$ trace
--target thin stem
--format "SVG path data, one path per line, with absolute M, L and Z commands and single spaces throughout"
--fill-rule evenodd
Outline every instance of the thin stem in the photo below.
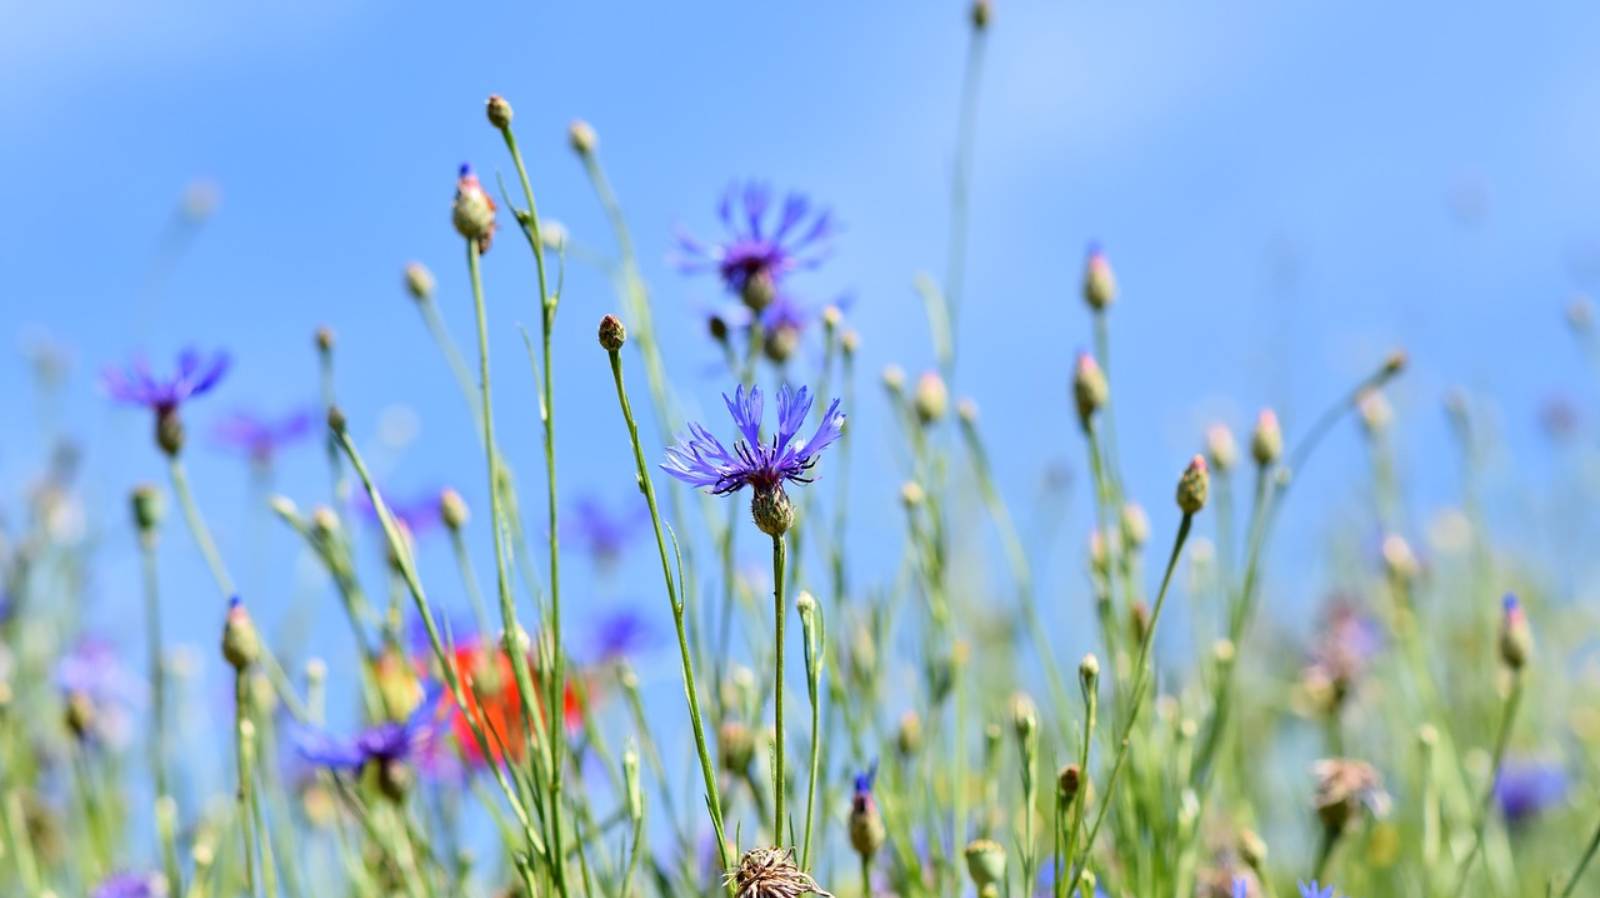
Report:
M 164 657 L 160 610 L 158 570 L 154 534 L 140 536 L 141 562 L 144 584 L 149 672 L 153 721 L 150 745 L 150 762 L 157 803 L 171 797 L 165 767 L 167 752 L 166 729 L 166 691 Z M 182 893 L 181 871 L 171 827 L 158 827 L 158 835 L 165 874 L 174 893 Z
M 1573 893 L 1577 884 L 1600 848 L 1600 826 L 1597 826 L 1583 854 L 1567 878 L 1565 886 L 1560 894 L 1560 898 L 1569 898 Z
M 248 895 L 256 895 L 255 849 L 254 817 L 251 810 L 252 790 L 251 785 L 249 735 L 254 726 L 249 719 L 248 705 L 249 701 L 248 682 L 244 668 L 235 673 L 235 725 L 234 732 L 236 748 L 237 782 L 237 804 L 244 845 L 246 885 Z
M 192 495 L 184 465 L 178 455 L 170 455 L 169 460 L 169 470 L 172 483 L 188 527 L 225 599 L 236 595 L 235 585 L 226 568 L 208 528 Z
M 775 620 L 774 701 L 775 720 L 774 753 L 774 838 L 777 845 L 784 842 L 784 807 L 786 788 L 785 770 L 784 701 L 785 613 L 784 596 L 785 588 L 786 544 L 782 534 L 773 536 L 773 571 Z
M 956 152 L 951 187 L 951 213 L 947 257 L 948 268 L 943 292 L 946 297 L 951 324 L 958 318 L 965 276 L 969 214 L 969 195 L 976 128 L 977 108 L 986 42 L 987 28 L 974 26 L 971 31 L 958 115 Z M 941 360 L 947 380 L 954 366 L 954 337 L 956 329 L 952 325 L 947 356 Z
M 627 428 L 635 459 L 637 477 L 645 496 L 659 553 L 665 583 L 672 610 L 681 660 L 683 680 L 690 714 L 692 731 L 701 766 L 707 803 L 712 819 L 722 870 L 732 869 L 733 863 L 726 841 L 721 801 L 715 771 L 703 729 L 698 690 L 684 624 L 684 604 L 679 595 L 653 485 L 638 434 L 638 429 L 623 382 L 621 357 L 618 351 L 610 351 L 608 355 L 621 411 Z
M 1070 881 L 1076 882 L 1092 851 L 1096 836 L 1113 801 L 1120 774 L 1127 756 L 1132 732 L 1143 703 L 1144 690 L 1148 676 L 1150 650 L 1176 565 L 1191 527 L 1193 515 L 1185 512 L 1181 520 L 1151 615 L 1149 627 L 1141 643 L 1133 688 L 1130 697 L 1130 708 L 1118 742 L 1118 748 L 1099 809 L 1079 854 L 1080 860 L 1074 865 Z
M 1473 843 L 1460 869 L 1460 878 L 1452 894 L 1459 897 L 1464 892 L 1472 867 L 1483 847 L 1485 832 L 1510 735 L 1523 693 L 1523 674 L 1515 670 L 1512 674 L 1512 683 L 1504 704 L 1504 709 L 1494 745 L 1490 775 L 1478 807 L 1473 826 Z

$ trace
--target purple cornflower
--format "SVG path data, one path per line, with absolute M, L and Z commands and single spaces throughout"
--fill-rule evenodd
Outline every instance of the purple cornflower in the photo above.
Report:
M 429 752 L 444 722 L 439 705 L 441 690 L 436 684 L 430 684 L 421 700 L 405 721 L 386 721 L 364 728 L 353 737 L 339 738 L 321 730 L 309 729 L 300 733 L 296 741 L 300 755 L 315 765 L 333 770 L 357 770 L 370 763 L 385 767 L 423 760 Z
M 629 542 L 634 538 L 648 519 L 648 507 L 635 492 L 615 510 L 593 495 L 583 495 L 572 503 L 569 513 L 563 522 L 563 537 L 581 544 L 588 555 L 599 565 L 608 566 L 616 562 Z
M 677 239 L 681 253 L 676 259 L 680 268 L 688 272 L 716 271 L 727 288 L 754 310 L 762 310 L 774 299 L 780 281 L 791 272 L 817 266 L 827 255 L 827 240 L 837 231 L 830 210 L 816 207 L 805 194 L 788 192 L 774 221 L 768 221 L 775 197 L 769 185 L 753 181 L 729 186 L 717 208 L 726 234 L 721 242 L 707 244 L 680 230 Z
M 219 422 L 213 433 L 217 445 L 243 453 L 255 464 L 269 464 L 281 448 L 299 440 L 311 433 L 315 418 L 309 409 L 300 409 L 281 417 L 269 418 L 252 412 L 241 410 Z
M 131 711 L 145 702 L 146 695 L 141 677 L 123 663 L 112 643 L 99 637 L 84 636 L 56 662 L 55 681 L 69 705 L 69 718 L 79 730 L 79 735 L 115 747 L 125 746 L 131 734 Z
M 123 872 L 114 874 L 100 883 L 91 894 L 90 898 L 160 898 L 167 894 L 164 880 L 156 874 Z
M 1494 786 L 1494 796 L 1508 824 L 1513 827 L 1526 823 L 1537 814 L 1564 801 L 1570 784 L 1567 774 L 1559 765 L 1536 761 L 1507 761 L 1502 766 Z
M 733 398 L 722 396 L 741 436 L 730 451 L 702 425 L 690 423 L 690 437 L 667 450 L 662 469 L 677 479 L 720 496 L 736 492 L 748 484 L 753 488 L 752 514 L 759 528 L 770 535 L 781 536 L 793 522 L 793 512 L 784 490 L 784 482 L 810 483 L 809 475 L 822 450 L 841 436 L 845 417 L 839 410 L 840 401 L 834 398 L 809 440 L 794 440 L 812 408 L 812 399 L 806 387 L 796 390 L 786 384 L 777 390 L 778 428 L 770 443 L 763 444 L 759 436 L 764 401 L 760 388 L 739 386 Z
M 153 375 L 145 358 L 137 357 L 124 369 L 109 367 L 102 372 L 102 385 L 108 395 L 120 402 L 145 406 L 156 413 L 156 436 L 158 444 L 167 454 L 176 456 L 183 443 L 183 428 L 177 412 L 184 401 L 208 392 L 219 382 L 229 367 L 230 358 L 226 352 L 217 352 L 208 359 L 192 346 L 179 352 L 176 373 L 170 378 L 162 381 Z
M 1299 887 L 1301 898 L 1336 898 L 1336 889 L 1332 886 L 1322 886 L 1314 879 L 1309 883 L 1300 882 Z
M 630 610 L 620 610 L 603 617 L 596 626 L 592 638 L 595 663 L 604 664 L 612 662 L 634 653 L 650 639 L 651 628 L 639 614 Z

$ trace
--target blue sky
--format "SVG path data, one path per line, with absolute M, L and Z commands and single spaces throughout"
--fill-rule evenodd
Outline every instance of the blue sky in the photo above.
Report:
M 875 383 L 879 367 L 895 361 L 914 373 L 932 362 L 913 274 L 943 271 L 949 171 L 966 30 L 961 3 L 474 4 L 466 15 L 441 7 L 292 1 L 272 4 L 36 3 L 10 10 L 0 41 L 0 198 L 0 335 L 51 334 L 77 361 L 61 417 L 86 445 L 92 517 L 105 539 L 93 591 L 108 623 L 137 608 L 122 498 L 131 483 L 163 474 L 141 416 L 108 408 L 93 373 L 141 346 L 162 357 L 186 342 L 231 348 L 238 362 L 225 387 L 192 411 L 196 433 L 238 405 L 280 409 L 315 397 L 311 330 L 324 322 L 339 332 L 340 399 L 398 492 L 457 485 L 482 508 L 481 464 L 467 413 L 398 282 L 403 262 L 432 265 L 457 340 L 471 336 L 460 245 L 447 220 L 455 166 L 469 159 L 491 178 L 507 161 L 481 110 L 491 91 L 512 99 L 542 208 L 587 245 L 610 246 L 604 223 L 564 139 L 571 117 L 591 120 L 640 244 L 672 372 L 690 405 L 717 411 L 714 360 L 693 311 L 717 295 L 713 284 L 680 276 L 664 261 L 675 224 L 709 232 L 717 193 L 733 177 L 760 176 L 828 202 L 847 226 L 834 260 L 802 283 L 818 297 L 853 291 L 866 401 L 855 415 L 861 555 L 893 517 L 899 479 Z M 1175 523 L 1169 490 L 1207 422 L 1219 416 L 1244 429 L 1260 404 L 1278 405 L 1291 434 L 1396 343 L 1409 347 L 1416 365 L 1395 395 L 1417 530 L 1456 487 L 1439 398 L 1457 384 L 1478 396 L 1508 448 L 1496 458 L 1505 493 L 1558 480 L 1566 464 L 1538 437 L 1536 410 L 1556 393 L 1592 409 L 1596 394 L 1561 317 L 1573 295 L 1600 285 L 1600 64 L 1600 9 L 1579 2 L 1493 8 L 1455 4 L 1093 4 L 998 2 L 981 99 L 959 394 L 978 398 L 1006 492 L 1020 505 L 1052 461 L 1083 467 L 1066 391 L 1072 356 L 1089 338 L 1077 287 L 1085 243 L 1104 242 L 1123 288 L 1114 316 L 1114 386 L 1129 483 L 1163 533 Z M 602 275 L 574 265 L 557 327 L 561 481 L 614 500 L 626 494 L 631 471 L 592 326 L 615 302 Z M 537 326 L 527 255 L 510 235 L 486 258 L 503 437 L 534 498 L 539 464 L 533 385 L 515 323 Z M 268 609 L 289 606 L 292 541 L 250 504 L 244 465 L 197 444 L 191 465 L 226 551 Z M 1296 497 L 1282 552 L 1309 554 L 1327 534 L 1326 508 L 1351 504 L 1349 477 L 1364 475 L 1353 427 L 1344 427 Z M 220 184 L 222 205 L 165 283 L 153 317 L 140 314 L 139 289 L 183 186 L 200 176 Z M 209 647 L 221 608 L 176 526 L 164 562 L 177 634 Z M 8 352 L 0 376 L 13 424 L 0 441 L 0 473 L 11 509 L 41 447 L 27 423 L 27 365 Z M 1080 599 L 1079 555 L 1090 512 L 1079 490 L 1050 568 L 1063 605 Z M 636 598 L 661 611 L 647 566 L 633 564 L 611 582 L 572 574 L 600 609 Z M 323 494 L 320 454 L 306 446 L 284 461 L 277 487 L 308 506 Z M 339 631 L 312 637 L 313 651 L 342 652 Z M 446 553 L 433 549 L 434 579 L 454 584 Z

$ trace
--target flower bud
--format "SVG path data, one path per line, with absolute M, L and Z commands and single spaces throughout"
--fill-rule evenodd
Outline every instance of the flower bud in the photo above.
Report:
M 741 290 L 741 300 L 750 311 L 758 314 L 766 309 L 777 296 L 777 284 L 771 272 L 763 268 L 746 277 Z
M 599 344 L 608 352 L 616 352 L 620 350 L 626 341 L 626 330 L 623 324 L 617 316 L 608 313 L 600 321 L 598 332 Z
M 1083 286 L 1084 297 L 1089 306 L 1096 311 L 1102 311 L 1114 301 L 1116 294 L 1116 285 L 1114 276 L 1106 255 L 1098 244 L 1091 244 L 1088 251 Z
M 1566 317 L 1568 325 L 1575 333 L 1586 334 L 1592 329 L 1595 315 L 1593 300 L 1581 295 L 1572 300 L 1566 311 Z
M 759 529 L 770 536 L 779 537 L 786 533 L 795 521 L 795 508 L 780 485 L 769 488 L 755 490 L 751 502 L 751 513 L 754 521 Z
M 455 198 L 452 208 L 452 222 L 460 235 L 475 244 L 480 254 L 487 251 L 492 240 L 496 225 L 496 207 L 494 201 L 483 189 L 481 184 L 469 165 L 462 164 L 457 182 Z
M 920 421 L 925 426 L 936 422 L 945 416 L 948 406 L 948 392 L 943 380 L 936 372 L 928 371 L 921 375 L 917 384 L 914 400 L 914 407 Z
M 420 302 L 427 302 L 432 296 L 436 286 L 434 278 L 429 269 L 421 263 L 413 261 L 406 265 L 404 271 L 404 282 L 407 292 L 416 300 Z
M 1077 763 L 1069 763 L 1060 768 L 1057 780 L 1058 794 L 1065 804 L 1069 804 L 1075 799 L 1082 784 L 1082 771 Z
M 1515 595 L 1507 594 L 1503 600 L 1503 610 L 1499 638 L 1499 650 L 1502 661 L 1512 671 L 1520 671 L 1526 664 L 1532 654 L 1533 646 L 1532 634 L 1524 610 Z
M 224 626 L 221 646 L 224 659 L 237 672 L 242 672 L 259 658 L 261 651 L 258 634 L 251 618 L 237 595 L 230 600 Z
M 1176 501 L 1181 510 L 1187 515 L 1194 515 L 1201 511 L 1206 504 L 1209 487 L 1209 477 L 1205 458 L 1200 455 L 1195 455 L 1181 476 L 1176 491 Z
M 347 420 L 345 415 L 337 405 L 330 405 L 327 410 L 326 417 L 330 430 L 337 434 L 345 431 L 347 424 Z
M 1259 870 L 1265 865 L 1268 855 L 1268 847 L 1262 838 L 1252 830 L 1246 829 L 1239 832 L 1238 845 L 1238 852 L 1241 860 L 1254 870 Z
M 970 875 L 974 883 L 979 889 L 1002 882 L 1005 876 L 1006 852 L 1002 845 L 990 839 L 975 839 L 967 845 L 964 853 Z
M 335 332 L 328 325 L 318 326 L 314 333 L 314 344 L 319 353 L 326 355 L 332 351 L 336 342 Z
M 93 702 L 89 695 L 81 691 L 73 691 L 66 698 L 64 721 L 68 729 L 75 739 L 81 742 L 87 741 L 93 733 L 95 724 L 95 710 Z
M 727 720 L 718 729 L 718 742 L 719 757 L 722 768 L 729 773 L 741 775 L 747 770 L 754 756 L 755 743 L 753 735 L 748 727 L 740 721 Z
M 901 716 L 898 723 L 896 734 L 896 746 L 901 756 L 907 758 L 915 755 L 922 746 L 923 732 L 920 717 L 914 710 L 907 710 Z
M 566 248 L 570 233 L 566 225 L 561 221 L 551 218 L 542 218 L 539 224 L 539 239 L 545 250 L 552 252 L 561 252 Z
M 858 352 L 860 343 L 859 332 L 853 330 L 847 330 L 840 336 L 840 345 L 842 350 L 846 356 L 853 356 Z
M 439 511 L 441 520 L 447 528 L 453 531 L 459 531 L 466 525 L 470 516 L 468 507 L 460 493 L 452 488 L 444 488 L 439 495 Z
M 575 119 L 569 124 L 568 131 L 569 143 L 574 152 L 581 157 L 587 157 L 593 154 L 597 146 L 597 135 L 593 127 L 587 122 L 581 119 Z
M 976 423 L 979 416 L 979 407 L 974 399 L 968 397 L 957 401 L 957 416 L 965 425 L 972 425 Z
M 1282 434 L 1276 414 L 1272 409 L 1262 409 L 1258 416 L 1256 425 L 1252 434 L 1251 445 L 1252 456 L 1258 465 L 1264 467 L 1276 461 L 1282 453 Z
M 898 395 L 903 389 L 906 375 L 901 367 L 891 364 L 885 366 L 881 375 L 883 384 L 890 392 Z
M 493 94 L 488 97 L 486 108 L 487 117 L 492 126 L 503 131 L 510 126 L 513 118 L 513 109 L 505 98 L 497 94 Z
M 1138 503 L 1129 502 L 1123 505 L 1120 517 L 1120 524 L 1122 536 L 1125 543 L 1130 549 L 1135 550 L 1143 546 L 1148 539 L 1150 526 L 1148 518 L 1142 507 Z
M 319 540 L 328 540 L 340 530 L 340 524 L 338 516 L 329 506 L 320 505 L 313 509 L 310 520 L 311 534 Z
M 1381 391 L 1374 389 L 1369 389 L 1362 392 L 1357 401 L 1357 410 L 1364 430 L 1369 437 L 1376 437 L 1387 429 L 1393 418 L 1393 410 Z
M 1400 373 L 1408 363 L 1408 356 L 1404 349 L 1396 348 L 1386 356 L 1382 372 L 1383 378 L 1388 379 Z
M 155 440 L 159 448 L 169 457 L 174 458 L 178 456 L 185 442 L 185 430 L 176 406 L 159 409 L 156 414 L 155 431 Z
M 912 509 L 921 505 L 925 499 L 925 493 L 921 485 L 914 481 L 907 481 L 902 485 L 900 493 L 902 504 L 908 509 Z
M 1399 534 L 1390 534 L 1383 539 L 1381 550 L 1388 576 L 1398 581 L 1408 581 L 1416 577 L 1421 568 L 1408 542 Z
M 629 819 L 636 823 L 642 821 L 644 813 L 643 796 L 640 775 L 640 758 L 637 750 L 630 746 L 624 752 L 622 761 L 624 781 Z
M 159 526 L 164 513 L 163 495 L 155 485 L 146 483 L 136 486 L 131 493 L 131 506 L 135 525 L 141 537 L 146 538 L 152 537 Z
M 1037 709 L 1035 703 L 1026 693 L 1018 692 L 1011 699 L 1011 711 L 1013 727 L 1018 739 L 1026 742 L 1032 739 L 1038 728 Z
M 1079 669 L 1080 684 L 1086 696 L 1094 693 L 1101 668 L 1097 656 L 1092 653 L 1087 653 L 1080 662 Z
M 1150 607 L 1144 600 L 1137 600 L 1131 605 L 1129 622 L 1131 635 L 1136 644 L 1143 644 L 1150 637 L 1152 620 Z
M 886 841 L 886 828 L 873 794 L 873 783 L 876 772 L 876 762 L 870 770 L 856 776 L 854 792 L 848 822 L 848 833 L 851 846 L 864 860 L 870 860 Z
M 1087 430 L 1092 417 L 1096 411 L 1105 405 L 1109 397 L 1109 387 L 1106 377 L 1094 358 L 1088 352 L 1080 352 L 1076 364 L 1073 382 L 1073 393 L 1080 424 Z
M 976 30 L 981 32 L 987 29 L 992 19 L 992 5 L 990 0 L 974 0 L 970 10 L 970 19 L 972 27 Z
M 1210 426 L 1206 433 L 1206 450 L 1211 464 L 1222 474 L 1233 468 L 1237 458 L 1237 445 L 1232 431 L 1224 424 L 1219 422 Z

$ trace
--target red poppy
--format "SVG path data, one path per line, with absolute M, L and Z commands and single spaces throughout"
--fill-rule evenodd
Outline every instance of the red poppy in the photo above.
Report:
M 450 724 L 463 756 L 472 766 L 482 765 L 484 757 L 472 728 L 472 720 L 476 720 L 489 744 L 490 754 L 497 763 L 508 755 L 513 762 L 525 758 L 528 739 L 511 657 L 502 649 L 489 650 L 479 644 L 456 647 L 453 664 L 464 690 L 470 717 L 458 707 L 452 707 Z M 573 682 L 565 684 L 563 702 L 563 723 L 569 735 L 582 730 L 583 724 L 583 701 Z

